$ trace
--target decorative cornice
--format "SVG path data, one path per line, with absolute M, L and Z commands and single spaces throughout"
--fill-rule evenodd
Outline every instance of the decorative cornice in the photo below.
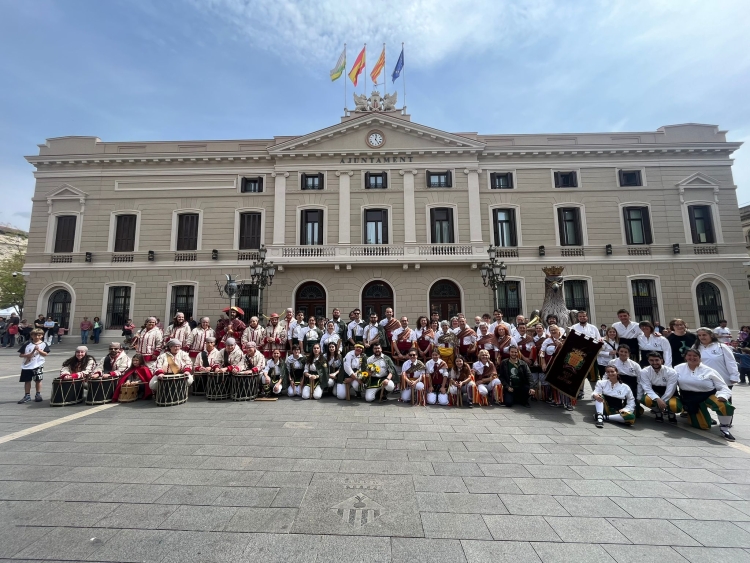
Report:
M 290 174 L 289 172 L 279 172 L 273 171 L 275 172 L 271 172 L 271 177 L 275 178 L 277 175 L 282 174 L 284 178 L 288 178 Z
M 347 175 L 350 177 L 352 177 L 354 173 L 353 171 L 336 171 L 335 174 L 338 178 L 339 177 L 343 174 Z
M 402 176 L 403 176 L 408 173 L 409 174 L 416 175 L 418 174 L 418 170 L 414 169 L 408 169 L 406 170 L 399 170 L 399 174 Z

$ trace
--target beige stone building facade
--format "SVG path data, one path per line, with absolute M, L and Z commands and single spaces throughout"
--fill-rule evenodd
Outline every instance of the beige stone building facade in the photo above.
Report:
M 667 126 L 651 132 L 535 135 L 448 133 L 420 124 L 397 112 L 354 112 L 328 128 L 299 136 L 224 141 L 104 142 L 94 137 L 49 138 L 29 160 L 37 169 L 27 260 L 27 313 L 53 314 L 76 331 L 82 316 L 99 316 L 114 336 L 127 316 L 139 323 L 149 314 L 167 319 L 177 310 L 215 319 L 226 303 L 215 286 L 228 273 L 245 280 L 262 244 L 277 269 L 273 284 L 263 292 L 263 314 L 291 307 L 329 316 L 334 306 L 345 316 L 354 307 L 382 312 L 388 304 L 413 320 L 435 308 L 444 317 L 461 310 L 472 316 L 492 311 L 496 301 L 508 316 L 542 307 L 544 265 L 563 265 L 568 306 L 588 309 L 595 324 L 614 322 L 618 308 L 628 307 L 637 317 L 665 321 L 680 315 L 693 327 L 726 317 L 732 329 L 750 319 L 750 300 L 744 263 L 747 257 L 731 169 L 733 151 L 740 147 L 715 126 L 694 124 Z M 483 285 L 480 270 L 490 245 L 498 246 L 499 259 L 507 264 L 507 279 L 495 295 Z M 238 304 L 251 309 L 257 307 L 257 292 L 248 285 Z

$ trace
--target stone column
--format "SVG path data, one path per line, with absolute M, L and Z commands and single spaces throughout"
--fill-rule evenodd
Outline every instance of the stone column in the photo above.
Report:
M 403 219 L 404 231 L 404 244 L 416 244 L 415 206 L 414 189 L 414 178 L 417 172 L 416 170 L 402 170 L 398 172 L 403 176 L 404 184 L 404 215 Z
M 471 243 L 483 243 L 481 214 L 479 184 L 479 177 L 480 169 L 465 169 L 464 171 L 468 176 L 468 196 L 469 208 L 470 240 Z
M 274 215 L 273 238 L 273 245 L 285 245 L 286 207 L 286 180 L 289 176 L 288 172 L 281 173 L 274 172 L 270 175 L 275 178 L 274 195 Z
M 334 173 L 339 179 L 339 227 L 338 244 L 350 244 L 350 236 L 351 232 L 350 225 L 351 214 L 350 195 L 350 180 L 353 175 L 353 171 L 338 171 Z

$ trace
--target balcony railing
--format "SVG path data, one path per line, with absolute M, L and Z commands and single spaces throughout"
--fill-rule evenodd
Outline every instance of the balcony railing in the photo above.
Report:
M 713 254 L 720 254 L 716 245 L 695 245 L 693 248 L 694 254 L 698 255 Z
M 238 251 L 237 260 L 240 261 L 256 261 L 260 260 L 260 255 L 258 251 L 253 250 L 251 251 Z
M 197 261 L 197 252 L 176 252 L 174 256 L 175 262 L 180 262 Z
M 468 245 L 444 244 L 433 244 L 431 245 L 419 245 L 419 255 L 426 256 L 450 256 L 459 255 L 466 256 L 474 254 L 472 246 Z
M 295 258 L 300 257 L 304 258 L 315 257 L 332 257 L 336 255 L 336 247 L 330 246 L 314 246 L 285 247 L 282 248 L 282 257 L 286 257 Z
M 644 256 L 651 255 L 651 248 L 648 246 L 628 246 L 627 250 L 628 256 Z
M 354 246 L 350 248 L 350 256 L 404 256 L 404 246 L 376 245 L 365 245 L 363 246 Z
M 583 247 L 563 247 L 560 251 L 562 257 L 577 257 L 586 255 Z
M 134 255 L 131 253 L 116 253 L 112 255 L 111 260 L 112 263 L 126 263 L 134 261 Z
M 52 254 L 50 260 L 51 263 L 73 263 L 73 258 L 72 254 Z

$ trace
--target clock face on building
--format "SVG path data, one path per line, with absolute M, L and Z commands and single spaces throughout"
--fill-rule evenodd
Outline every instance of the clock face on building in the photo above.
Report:
M 366 141 L 369 146 L 373 148 L 379 148 L 383 146 L 385 142 L 385 138 L 382 132 L 376 130 L 372 130 L 374 131 L 369 132 L 367 136 Z

